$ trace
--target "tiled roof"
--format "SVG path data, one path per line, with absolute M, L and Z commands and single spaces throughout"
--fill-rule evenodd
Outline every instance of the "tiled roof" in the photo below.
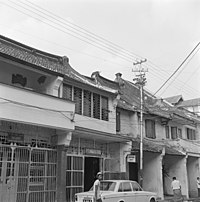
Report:
M 187 111 L 181 110 L 174 106 L 164 99 L 158 99 L 146 90 L 144 88 L 143 97 L 143 112 L 146 114 L 156 115 L 164 118 L 171 119 L 169 120 L 174 119 L 182 123 L 193 124 L 195 120 L 196 121 L 200 121 L 193 115 Z M 123 79 L 120 77 L 118 81 L 119 82 L 109 80 L 103 77 L 98 73 L 100 72 L 96 72 L 94 73 L 96 82 L 97 82 L 105 86 L 118 90 L 120 95 L 120 99 L 117 106 L 122 109 L 132 111 L 139 111 L 140 109 L 140 89 L 133 83 Z M 170 97 L 173 98 L 175 102 L 176 101 L 181 101 L 179 100 L 183 98 L 180 94 L 179 96 Z
M 117 106 L 122 109 L 130 111 L 139 111 L 139 107 L 137 106 L 131 105 L 128 103 L 122 100 L 119 100 Z
M 106 86 L 100 85 L 84 76 L 79 73 L 70 66 L 68 58 L 64 55 L 63 57 L 44 52 L 28 46 L 13 40 L 0 35 L 0 56 L 16 61 L 20 63 L 32 66 L 34 68 L 39 68 L 60 74 L 66 77 L 64 78 L 69 77 L 83 83 L 105 91 L 107 91 L 111 93 L 116 93 L 116 91 Z
M 182 152 L 177 149 L 179 148 L 172 147 L 165 145 L 165 154 L 172 155 L 176 155 L 183 156 L 186 155 Z
M 19 61 L 28 63 L 48 70 L 62 74 L 66 74 L 68 72 L 67 67 L 62 63 L 68 63 L 68 58 L 66 57 L 62 57 L 47 53 L 35 49 L 15 41 L 0 35 L 0 55 L 3 56 L 9 56 L 10 59 L 16 59 Z
M 200 106 L 200 98 L 195 98 L 197 99 L 186 100 L 182 102 L 177 106 L 179 107 L 185 107 L 196 106 Z
M 176 95 L 178 96 L 167 97 L 169 98 L 165 98 L 163 99 L 172 104 L 176 104 L 177 103 L 181 100 L 183 100 L 182 95 Z
M 179 155 L 184 156 L 185 154 L 177 148 L 164 143 L 165 142 L 159 141 L 154 140 L 156 141 L 152 140 L 154 139 L 150 140 L 145 138 L 143 140 L 143 151 L 148 152 L 162 153 L 163 148 L 165 148 L 165 154 L 175 155 Z M 135 138 L 133 142 L 133 149 L 137 151 L 141 150 L 140 149 L 140 140 L 139 138 Z
M 107 79 L 103 77 L 97 72 L 96 74 L 96 78 L 98 82 L 106 86 L 109 86 L 115 89 L 118 89 L 120 94 L 120 99 L 118 102 L 118 107 L 127 110 L 134 111 L 138 111 L 140 108 L 140 90 L 134 83 L 121 79 L 121 83 L 115 82 Z M 145 99 L 144 107 L 144 111 L 146 111 L 146 113 L 149 113 L 165 117 L 166 118 L 170 118 L 169 113 L 166 112 L 166 111 L 151 109 L 151 107 L 158 103 L 155 97 L 145 90 L 144 91 L 144 95 L 143 95 Z
M 147 140 L 143 139 L 143 151 L 149 152 L 162 153 L 162 146 L 161 146 L 150 141 L 145 141 Z M 134 139 L 133 143 L 132 141 L 133 150 L 140 150 L 140 141 L 137 137 L 137 139 Z

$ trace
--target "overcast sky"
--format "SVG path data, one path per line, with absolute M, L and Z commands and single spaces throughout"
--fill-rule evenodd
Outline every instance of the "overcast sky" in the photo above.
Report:
M 146 76 L 147 78 L 146 89 L 160 97 L 167 97 L 181 94 L 185 100 L 200 97 L 200 45 L 196 46 L 200 41 L 200 0 L 16 0 L 0 0 L 0 34 L 30 46 L 53 54 L 62 56 L 66 55 L 69 59 L 71 66 L 83 75 L 89 76 L 95 71 L 100 71 L 101 75 L 114 81 L 116 73 L 121 72 L 124 79 L 131 81 L 135 78 L 135 74 L 132 70 L 136 68 L 133 64 L 146 58 L 147 62 L 143 63 L 143 67 L 147 69 Z M 194 51 L 182 66 L 180 65 L 194 49 Z M 168 79 L 169 80 L 163 88 L 159 89 Z M 170 80 L 169 78 L 177 69 L 176 73 Z

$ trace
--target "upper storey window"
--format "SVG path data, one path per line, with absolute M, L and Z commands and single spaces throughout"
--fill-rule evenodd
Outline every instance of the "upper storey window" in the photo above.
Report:
M 108 98 L 99 94 L 91 92 L 87 90 L 83 90 L 83 89 L 66 84 L 64 84 L 63 89 L 63 98 L 72 100 L 73 101 L 76 103 L 75 106 L 75 112 L 78 114 L 103 120 L 108 121 L 109 117 L 108 102 Z
M 147 120 L 149 119 L 145 120 L 145 127 L 146 137 L 154 139 L 156 138 L 155 125 L 155 121 L 153 120 Z
M 195 130 L 190 128 L 186 128 L 187 139 L 192 140 L 196 140 L 196 137 Z

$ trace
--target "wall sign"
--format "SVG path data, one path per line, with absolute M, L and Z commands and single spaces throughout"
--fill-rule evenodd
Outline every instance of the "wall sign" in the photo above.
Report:
M 93 149 L 86 148 L 85 153 L 91 155 L 96 155 L 100 156 L 102 154 L 101 150 Z
M 136 161 L 136 155 L 128 155 L 127 158 L 127 162 L 129 162 L 132 163 L 130 162 L 135 163 Z

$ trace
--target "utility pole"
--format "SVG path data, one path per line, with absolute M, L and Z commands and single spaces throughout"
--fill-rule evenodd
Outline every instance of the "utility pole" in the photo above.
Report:
M 146 59 L 132 64 L 135 66 L 138 65 L 140 66 L 132 71 L 135 72 L 139 73 L 137 75 L 136 73 L 136 78 L 133 79 L 133 80 L 138 87 L 139 85 L 140 93 L 140 162 L 139 179 L 139 183 L 143 188 L 143 87 L 145 84 L 146 83 L 145 72 L 149 71 L 148 70 L 144 68 L 142 68 L 142 63 L 146 62 L 147 61 Z

